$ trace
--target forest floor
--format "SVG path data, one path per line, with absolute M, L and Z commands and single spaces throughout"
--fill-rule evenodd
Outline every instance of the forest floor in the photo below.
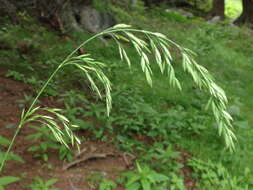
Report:
M 40 176 L 46 179 L 53 178 L 57 178 L 58 182 L 55 186 L 63 190 L 78 189 L 92 189 L 91 187 L 95 185 L 93 179 L 89 182 L 89 177 L 87 180 L 87 176 L 91 176 L 92 173 L 105 175 L 114 180 L 119 171 L 123 171 L 128 167 L 126 162 L 124 160 L 123 154 L 116 150 L 113 145 L 100 141 L 90 142 L 86 142 L 81 146 L 87 149 L 84 156 L 90 155 L 90 157 L 68 169 L 63 169 L 64 163 L 58 159 L 58 156 L 56 152 L 50 152 L 49 161 L 45 163 L 39 159 L 34 158 L 32 152 L 27 151 L 28 148 L 34 144 L 34 142 L 25 138 L 24 137 L 33 133 L 33 129 L 24 126 L 17 138 L 14 146 L 12 152 L 20 156 L 25 162 L 24 164 L 13 161 L 8 162 L 2 175 L 15 176 L 23 176 L 25 180 L 23 180 L 19 183 L 10 185 L 6 188 L 9 190 L 17 189 L 22 190 L 28 189 L 26 185 L 31 183 L 35 176 Z M 19 120 L 21 110 L 17 101 L 24 98 L 24 94 L 28 94 L 31 93 L 31 88 L 27 85 L 22 83 L 5 77 L 5 72 L 0 70 L 0 126 L 0 134 L 4 135 L 6 138 L 11 139 L 17 127 Z M 48 100 L 46 103 L 52 106 L 54 102 Z M 43 101 L 43 106 L 45 105 L 45 101 Z M 125 159 L 128 159 L 126 155 Z
M 62 190 L 89 190 L 96 189 L 101 181 L 101 179 L 105 177 L 114 181 L 118 178 L 120 173 L 133 168 L 134 160 L 137 156 L 119 151 L 113 143 L 108 143 L 100 140 L 88 141 L 82 144 L 80 148 L 81 155 L 78 156 L 78 151 L 76 150 L 77 157 L 72 160 L 74 161 L 68 162 L 59 160 L 57 151 L 52 150 L 47 152 L 49 159 L 46 163 L 39 158 L 35 158 L 33 153 L 27 150 L 37 142 L 25 138 L 25 137 L 34 133 L 34 130 L 28 126 L 24 126 L 20 132 L 16 140 L 13 148 L 11 152 L 23 159 L 23 164 L 15 161 L 8 161 L 3 172 L 2 171 L 1 176 L 19 176 L 23 179 L 20 181 L 6 186 L 6 190 L 11 190 L 15 189 L 22 190 L 28 190 L 31 188 L 27 185 L 32 183 L 35 176 L 39 176 L 44 179 L 57 179 L 57 183 L 53 186 Z M 32 88 L 26 84 L 6 77 L 6 70 L 1 68 L 0 69 L 0 134 L 8 139 L 12 138 L 18 124 L 23 104 L 18 102 L 24 98 L 24 95 L 32 94 Z M 181 168 L 181 172 L 184 177 L 184 183 L 188 190 L 196 190 L 195 186 L 196 180 L 192 178 L 192 172 L 190 168 L 185 165 Z M 41 106 L 60 106 L 52 99 L 44 98 L 41 102 Z M 187 152 L 181 151 L 181 156 L 176 160 L 184 165 L 190 157 L 190 156 Z M 79 133 L 79 136 L 87 137 L 89 132 L 81 131 L 84 133 Z M 116 189 L 121 190 L 125 189 L 121 184 Z

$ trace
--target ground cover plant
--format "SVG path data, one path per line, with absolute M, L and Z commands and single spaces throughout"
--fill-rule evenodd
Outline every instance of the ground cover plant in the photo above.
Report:
M 146 19 L 141 16 L 141 21 L 135 20 L 133 24 L 151 31 L 153 27 L 160 28 L 162 33 L 167 34 L 176 41 L 200 54 L 196 59 L 213 73 L 218 82 L 229 93 L 229 102 L 228 111 L 233 116 L 238 140 L 236 152 L 231 153 L 224 148 L 222 139 L 217 137 L 216 132 L 218 126 L 214 124 L 211 112 L 203 111 L 208 100 L 207 96 L 193 84 L 180 66 L 181 62 L 179 53 L 171 48 L 171 53 L 175 56 L 172 65 L 176 72 L 176 76 L 182 87 L 182 93 L 169 87 L 170 79 L 157 74 L 161 69 L 152 65 L 157 59 L 149 57 L 153 74 L 152 81 L 152 88 L 145 84 L 146 80 L 140 73 L 139 60 L 130 58 L 136 56 L 134 48 L 128 50 L 128 42 L 120 41 L 124 47 L 132 63 L 130 73 L 118 59 L 118 46 L 111 43 L 114 39 L 108 39 L 107 51 L 103 51 L 105 47 L 98 39 L 86 45 L 84 49 L 99 60 L 108 60 L 108 65 L 103 70 L 112 83 L 112 108 L 109 119 L 106 115 L 108 111 L 104 105 L 104 100 L 94 96 L 89 87 L 90 82 L 86 79 L 80 80 L 81 74 L 74 69 L 66 67 L 59 74 L 42 95 L 38 104 L 42 107 L 56 107 L 63 108 L 63 113 L 71 122 L 79 125 L 72 131 L 79 136 L 81 142 L 80 149 L 86 154 L 92 155 L 92 159 L 81 162 L 66 170 L 62 170 L 62 163 L 72 163 L 85 157 L 76 157 L 76 153 L 60 146 L 52 133 L 50 133 L 51 139 L 41 134 L 40 127 L 31 128 L 26 126 L 22 129 L 13 150 L 2 173 L 5 176 L 15 176 L 20 177 L 19 181 L 9 185 L 3 185 L 7 189 L 15 187 L 24 188 L 39 187 L 51 189 L 55 187 L 62 189 L 68 188 L 107 189 L 118 189 L 135 184 L 140 189 L 152 187 L 159 183 L 160 189 L 207 189 L 218 188 L 250 189 L 252 185 L 252 170 L 249 159 L 252 153 L 251 141 L 250 116 L 252 102 L 249 95 L 252 89 L 251 85 L 247 85 L 251 80 L 251 54 L 249 33 L 241 30 L 219 25 L 209 25 L 201 21 L 180 23 L 178 18 L 172 23 L 173 17 L 166 12 L 158 17 L 151 14 L 149 16 L 156 21 L 153 26 L 145 26 Z M 40 87 L 51 71 L 56 69 L 61 56 L 68 53 L 77 45 L 71 40 L 61 40 L 50 31 L 47 35 L 48 42 L 53 41 L 52 45 L 60 42 L 62 47 L 57 51 L 58 45 L 44 56 L 39 53 L 42 59 L 32 66 L 36 74 L 36 66 L 43 68 L 43 62 L 47 62 L 49 72 L 37 73 L 36 79 L 30 80 L 29 72 L 15 71 L 15 67 L 10 68 L 8 76 L 32 85 Z M 152 180 L 148 179 L 148 183 L 139 181 L 132 182 L 131 177 L 139 175 L 142 170 L 150 174 L 154 173 L 165 177 L 167 181 Z M 36 93 L 25 91 L 29 98 L 18 95 L 20 90 L 16 89 L 17 111 L 21 108 L 28 108 Z M 91 140 L 99 143 L 111 143 L 123 153 L 104 152 L 89 144 Z M 40 172 L 35 174 L 31 177 L 29 172 L 25 172 L 23 161 L 34 163 L 34 167 L 47 172 L 48 176 Z M 2 89 L 8 89 L 8 95 L 12 92 L 5 84 L 7 80 L 10 87 L 15 88 L 14 84 L 21 85 L 4 78 L 5 74 L 0 77 Z M 117 165 L 120 159 L 125 160 L 119 166 L 127 165 L 123 170 L 131 170 L 126 174 L 113 166 L 110 170 L 104 166 L 110 167 L 110 161 Z M 4 137 L 2 143 L 5 147 L 10 144 L 11 135 L 0 130 Z M 0 120 L 3 127 L 12 132 L 16 129 L 15 125 Z M 27 63 L 20 62 L 20 68 L 31 67 L 31 56 L 25 55 Z M 75 74 L 69 77 L 70 84 L 64 82 L 60 88 L 59 82 L 62 77 L 66 78 L 69 72 Z M 81 35 L 76 34 L 75 39 L 82 40 L 89 38 L 88 34 Z M 10 170 L 13 166 L 23 172 L 16 173 Z M 51 179 L 59 179 L 53 184 L 45 185 Z M 190 31 L 184 40 L 186 25 Z M 75 87 L 72 92 L 64 90 L 65 87 L 69 88 Z M 15 30 L 23 31 L 27 30 L 16 26 Z M 29 152 L 34 147 L 42 147 L 40 149 Z M 101 96 L 105 98 L 104 90 L 100 90 Z M 104 87 L 100 84 L 96 83 L 99 90 Z M 64 138 L 64 142 L 68 143 L 72 140 Z M 17 149 L 19 143 L 25 147 Z M 8 103 L 8 96 L 2 95 Z M 55 147 L 45 146 L 54 143 Z M 66 179 L 58 173 L 64 173 Z M 3 156 L 6 149 L 2 147 Z M 144 174 L 144 182 L 148 175 Z M 48 127 L 44 133 L 49 133 Z M 101 161 L 106 164 L 100 166 Z M 28 154 L 23 156 L 22 151 Z M 169 22 L 165 21 L 170 16 Z M 91 169 L 86 171 L 86 166 Z M 15 59 L 14 55 L 9 57 Z M 240 88 L 245 85 L 249 87 Z

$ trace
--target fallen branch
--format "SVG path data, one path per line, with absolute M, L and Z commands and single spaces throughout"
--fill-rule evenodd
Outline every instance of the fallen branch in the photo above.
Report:
M 84 162 L 91 159 L 100 158 L 106 158 L 108 156 L 113 156 L 113 154 L 111 153 L 92 153 L 90 154 L 89 154 L 79 159 L 73 161 L 67 164 L 63 165 L 63 170 L 67 170 L 68 168 L 73 167 L 73 166 L 78 164 L 82 162 Z

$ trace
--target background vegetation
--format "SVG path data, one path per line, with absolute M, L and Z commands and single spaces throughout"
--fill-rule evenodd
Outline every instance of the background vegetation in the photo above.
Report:
M 82 79 L 82 74 L 70 67 L 66 68 L 60 72 L 44 91 L 40 100 L 40 106 L 48 97 L 54 101 L 53 105 L 59 105 L 63 110 L 63 114 L 72 122 L 80 126 L 73 131 L 80 137 L 82 143 L 89 141 L 102 143 L 112 143 L 115 149 L 133 156 L 134 160 L 129 168 L 116 173 L 116 177 L 109 177 L 103 174 L 103 170 L 89 173 L 85 176 L 89 189 L 109 190 L 123 187 L 128 190 L 141 190 L 158 189 L 177 190 L 190 189 L 209 190 L 213 189 L 228 190 L 245 190 L 253 188 L 253 168 L 252 164 L 253 151 L 252 108 L 253 80 L 252 76 L 253 68 L 253 42 L 251 29 L 247 26 L 236 26 L 229 23 L 239 16 L 242 11 L 242 5 L 240 1 L 234 0 L 227 0 L 225 8 L 226 19 L 214 24 L 205 20 L 204 16 L 212 6 L 212 2 L 207 1 L 198 3 L 193 7 L 183 9 L 195 15 L 190 17 L 165 3 L 156 6 L 151 3 L 151 7 L 147 8 L 144 2 L 139 1 L 134 7 L 118 1 L 111 1 L 106 4 L 97 0 L 91 5 L 101 11 L 111 11 L 115 16 L 118 23 L 127 23 L 139 29 L 162 33 L 182 46 L 190 49 L 197 53 L 196 61 L 210 71 L 218 83 L 225 91 L 229 100 L 228 109 L 234 120 L 233 125 L 237 139 L 235 152 L 228 151 L 223 140 L 217 133 L 217 126 L 211 112 L 205 110 L 208 97 L 206 93 L 201 92 L 180 67 L 181 59 L 178 50 L 170 49 L 174 58 L 173 65 L 176 71 L 176 75 L 182 83 L 182 91 L 169 87 L 170 79 L 160 74 L 158 68 L 153 67 L 153 88 L 149 86 L 139 66 L 139 60 L 135 50 L 128 45 L 124 44 L 132 64 L 130 71 L 124 63 L 120 60 L 117 46 L 113 42 L 113 38 L 97 39 L 82 48 L 80 53 L 87 52 L 98 60 L 106 63 L 104 71 L 112 83 L 112 111 L 108 118 L 104 99 L 100 100 L 91 90 L 87 79 Z M 28 11 L 18 11 L 17 17 L 20 23 L 14 25 L 8 16 L 1 18 L 0 35 L 0 68 L 5 71 L 5 77 L 28 84 L 33 89 L 21 99 L 16 101 L 20 107 L 27 108 L 37 92 L 42 86 L 44 82 L 57 67 L 64 57 L 74 50 L 73 49 L 93 35 L 87 32 L 78 32 L 64 33 L 54 30 L 48 23 L 44 24 Z M 74 148 L 70 150 L 59 144 L 48 128 L 40 127 L 35 123 L 31 126 L 25 126 L 33 129 L 24 138 L 33 141 L 26 150 L 37 160 L 52 171 L 58 167 L 51 164 L 50 157 L 56 156 L 60 163 L 75 161 Z M 38 175 L 29 181 L 24 173 L 10 177 L 11 173 L 7 166 L 14 161 L 23 165 L 27 164 L 16 147 L 8 157 L 6 165 L 0 177 L 0 189 L 10 189 L 16 184 L 23 184 L 19 187 L 37 190 L 56 189 L 62 181 L 54 176 Z M 1 151 L 0 160 L 2 160 L 11 136 L 3 130 L 0 137 Z M 81 136 L 84 131 L 89 136 Z M 194 6 L 196 1 L 189 4 Z M 3 125 L 2 129 L 10 126 Z

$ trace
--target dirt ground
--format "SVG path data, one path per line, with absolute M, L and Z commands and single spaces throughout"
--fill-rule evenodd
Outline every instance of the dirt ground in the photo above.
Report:
M 30 127 L 25 126 L 20 132 L 15 142 L 12 152 L 20 156 L 26 163 L 21 163 L 13 161 L 8 161 L 3 171 L 0 175 L 3 176 L 17 176 L 23 179 L 16 183 L 7 186 L 7 190 L 30 190 L 29 185 L 36 176 L 40 176 L 44 179 L 49 179 L 54 178 L 58 179 L 57 183 L 53 186 L 63 190 L 88 190 L 97 189 L 96 179 L 95 175 L 102 175 L 113 180 L 118 177 L 119 173 L 129 168 L 133 162 L 133 157 L 117 150 L 114 145 L 100 141 L 89 141 L 82 144 L 81 149 L 84 153 L 78 157 L 71 163 L 65 163 L 58 158 L 58 153 L 53 151 L 49 152 L 49 159 L 46 163 L 40 159 L 34 157 L 32 152 L 27 151 L 28 148 L 36 143 L 31 140 L 24 139 L 24 137 L 35 132 Z M 24 105 L 19 102 L 23 99 L 25 94 L 32 94 L 32 88 L 25 84 L 5 77 L 5 73 L 6 71 L 0 68 L 0 134 L 6 138 L 11 139 L 17 127 L 17 124 L 19 120 L 20 113 Z M 191 172 L 189 168 L 185 167 L 181 170 L 185 177 L 185 183 L 188 190 L 194 190 L 195 182 L 191 177 Z M 53 99 L 47 99 L 42 101 L 42 104 L 53 106 L 54 104 Z M 188 157 L 188 154 L 183 153 L 180 162 L 185 163 Z M 124 189 L 124 187 L 118 187 L 119 190 Z

